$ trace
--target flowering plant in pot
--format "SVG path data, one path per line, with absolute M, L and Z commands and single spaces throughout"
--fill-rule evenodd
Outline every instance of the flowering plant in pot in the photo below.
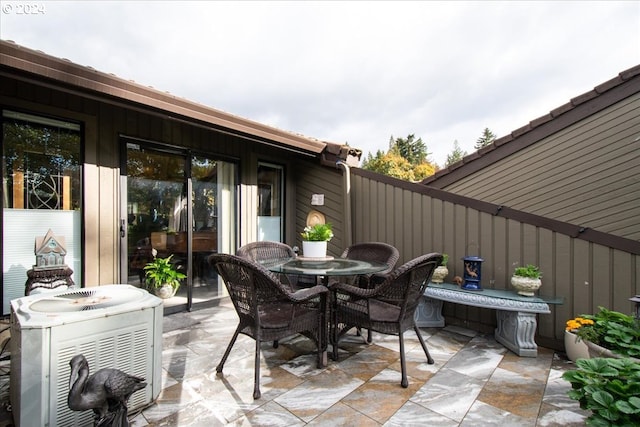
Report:
M 179 271 L 180 267 L 171 263 L 172 254 L 166 258 L 156 257 L 157 252 L 153 250 L 154 260 L 145 265 L 144 269 L 147 286 L 155 290 L 155 293 L 162 298 L 168 298 L 173 296 L 180 286 L 180 280 L 186 278 L 186 275 Z
M 326 257 L 327 247 L 327 242 L 331 240 L 334 236 L 332 229 L 332 224 L 328 223 L 323 224 L 316 224 L 312 226 L 306 226 L 301 234 L 303 241 L 303 254 L 305 257 L 318 258 Z
M 640 322 L 632 316 L 620 312 L 609 310 L 603 307 L 599 307 L 599 311 L 595 315 L 584 314 L 580 317 L 583 321 L 567 323 L 567 329 L 571 329 L 589 347 L 589 351 L 592 357 L 629 357 L 636 358 L 640 363 Z

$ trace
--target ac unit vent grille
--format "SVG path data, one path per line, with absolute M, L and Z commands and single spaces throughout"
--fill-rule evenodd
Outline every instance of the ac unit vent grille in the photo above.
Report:
M 140 296 L 139 290 L 131 290 L 124 288 L 116 293 L 109 293 L 98 290 L 89 290 L 85 289 L 79 290 L 74 290 L 48 297 L 42 298 L 30 305 L 30 309 L 36 312 L 59 313 L 76 312 L 110 308 L 131 301 Z

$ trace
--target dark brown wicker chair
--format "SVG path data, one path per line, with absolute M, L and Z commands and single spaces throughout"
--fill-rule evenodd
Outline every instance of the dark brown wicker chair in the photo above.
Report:
M 281 283 L 276 276 L 257 263 L 233 255 L 223 254 L 213 254 L 207 259 L 223 280 L 239 317 L 239 324 L 221 360 L 216 369 L 218 373 L 222 372 L 224 364 L 239 334 L 247 335 L 255 340 L 254 399 L 260 398 L 260 348 L 263 341 L 278 340 L 299 333 L 305 335 L 316 342 L 318 355 L 318 367 L 324 366 L 324 354 L 326 350 L 325 321 L 327 288 L 321 285 L 292 292 L 289 287 Z
M 391 245 L 381 242 L 368 242 L 366 243 L 360 243 L 352 245 L 345 249 L 341 256 L 343 258 L 364 261 L 371 261 L 386 264 L 388 268 L 373 275 L 363 275 L 357 277 L 357 283 L 354 278 L 352 284 L 357 284 L 361 287 L 369 288 L 376 283 L 380 283 L 384 280 L 385 276 L 391 272 L 395 266 L 400 256 L 399 251 Z M 372 343 L 372 333 L 369 329 L 367 339 L 367 343 Z M 357 334 L 361 333 L 360 327 Z
M 428 351 L 426 344 L 414 320 L 414 313 L 435 269 L 442 262 L 442 255 L 438 253 L 430 253 L 416 258 L 404 264 L 389 274 L 383 282 L 369 289 L 342 283 L 336 283 L 332 285 L 332 289 L 335 293 L 333 312 L 333 359 L 338 360 L 338 345 L 340 336 L 353 327 L 360 327 L 386 334 L 399 335 L 399 347 L 401 358 L 402 377 L 401 382 L 402 387 L 408 387 L 403 335 L 405 331 L 413 328 L 417 335 L 430 365 L 434 362 Z
M 290 246 L 284 243 L 273 241 L 260 241 L 247 244 L 239 248 L 236 252 L 237 256 L 256 262 L 266 267 L 283 263 L 297 256 Z M 297 290 L 298 276 L 279 275 L 281 281 L 290 286 L 293 291 Z

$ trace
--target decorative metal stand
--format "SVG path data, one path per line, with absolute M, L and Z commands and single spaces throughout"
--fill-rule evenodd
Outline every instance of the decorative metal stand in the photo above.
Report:
M 129 427 L 127 403 L 132 394 L 141 389 L 145 388 L 147 384 L 142 378 L 127 374 L 117 369 L 109 368 L 100 369 L 89 377 L 89 366 L 85 357 L 81 354 L 73 357 L 70 362 L 71 370 L 69 385 L 70 389 L 67 402 L 69 408 L 74 411 L 83 411 L 91 409 L 95 412 L 94 427 Z

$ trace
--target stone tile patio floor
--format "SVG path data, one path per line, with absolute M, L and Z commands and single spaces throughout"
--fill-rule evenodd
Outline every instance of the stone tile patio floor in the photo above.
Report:
M 229 301 L 216 307 L 165 316 L 163 339 L 163 389 L 156 403 L 131 417 L 131 427 L 156 426 L 356 426 L 583 426 L 588 413 L 580 409 L 578 403 L 566 397 L 570 384 L 561 379 L 562 372 L 575 366 L 562 354 L 540 347 L 538 358 L 521 358 L 506 349 L 489 336 L 459 327 L 431 328 L 421 330 L 436 364 L 429 366 L 415 334 L 405 333 L 409 387 L 404 390 L 400 385 L 400 366 L 397 337 L 374 334 L 373 343 L 368 345 L 352 332 L 341 341 L 339 361 L 330 360 L 326 368 L 316 369 L 313 343 L 300 335 L 282 341 L 276 350 L 268 342 L 262 345 L 261 379 L 262 398 L 252 399 L 253 382 L 254 340 L 240 335 L 225 365 L 223 375 L 217 375 L 215 369 L 237 324 L 237 316 Z M 4 417 L 0 415 L 0 426 L 11 426 L 5 410 Z

